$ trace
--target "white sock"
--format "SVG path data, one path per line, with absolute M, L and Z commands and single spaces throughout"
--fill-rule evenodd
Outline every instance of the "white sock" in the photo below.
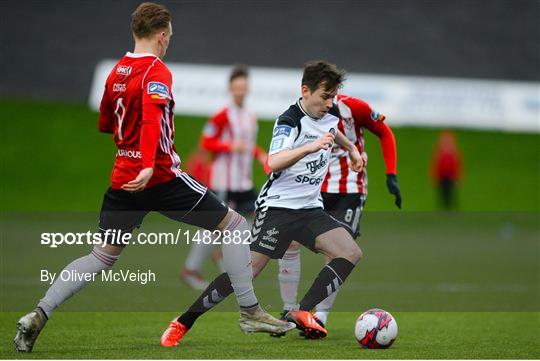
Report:
M 258 301 L 253 288 L 253 276 L 251 260 L 251 256 L 249 244 L 243 244 L 243 240 L 250 234 L 250 228 L 244 217 L 235 212 L 226 227 L 223 230 L 223 232 L 227 231 L 231 232 L 230 237 L 233 238 L 233 232 L 236 230 L 240 231 L 240 244 L 234 242 L 237 238 L 230 242 L 222 241 L 223 265 L 229 277 L 237 299 L 238 304 L 242 307 L 249 307 L 257 304 Z
M 224 267 L 223 258 L 223 253 L 221 249 L 219 249 L 213 252 L 212 258 L 218 268 L 220 272 L 221 273 L 222 273 L 226 272 Z
M 213 241 L 208 244 L 201 242 L 192 242 L 191 248 L 188 256 L 186 259 L 184 267 L 189 270 L 192 271 L 200 272 L 203 264 L 209 257 L 211 253 L 214 246 Z M 212 235 L 212 241 L 217 236 Z
M 65 267 L 61 272 L 56 275 L 56 279 L 52 286 L 47 291 L 44 297 L 39 301 L 38 305 L 45 313 L 49 317 L 55 309 L 72 296 L 83 288 L 89 281 L 77 279 L 80 277 L 70 277 L 65 280 L 61 279 L 61 274 L 67 275 L 88 273 L 92 274 L 96 274 L 102 271 L 110 269 L 114 264 L 119 256 L 112 256 L 104 252 L 100 246 L 96 246 L 90 254 L 75 260 Z
M 300 249 L 293 251 L 287 251 L 284 255 L 282 259 L 278 260 L 279 266 L 279 270 L 278 277 L 281 297 L 284 305 L 283 308 L 285 310 L 298 309 L 297 299 L 298 287 L 300 279 L 301 266 L 300 259 Z

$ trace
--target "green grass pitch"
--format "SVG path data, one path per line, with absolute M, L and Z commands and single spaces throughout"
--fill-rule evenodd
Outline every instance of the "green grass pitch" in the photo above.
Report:
M 368 350 L 360 348 L 353 337 L 353 330 L 356 314 L 338 312 L 331 315 L 328 338 L 320 340 L 303 340 L 294 330 L 281 339 L 272 338 L 265 334 L 243 335 L 237 325 L 237 314 L 228 312 L 207 314 L 176 348 L 164 348 L 159 345 L 159 338 L 168 318 L 174 317 L 172 313 L 153 313 L 149 312 L 125 313 L 64 312 L 56 315 L 54 321 L 47 326 L 31 354 L 15 354 L 11 348 L 11 339 L 18 314 L 1 314 L 1 358 L 62 359 L 66 358 L 161 359 L 328 359 L 536 359 L 540 356 L 538 334 L 539 313 L 422 313 L 406 312 L 393 314 L 398 321 L 400 335 L 392 347 L 386 350 Z
M 152 269 L 158 281 L 145 285 L 95 282 L 69 300 L 54 314 L 31 355 L 17 355 L 12 349 L 16 319 L 33 307 L 48 287 L 38 279 L 42 268 L 56 272 L 74 258 L 88 253 L 89 246 L 62 247 L 51 249 L 37 244 L 41 231 L 82 231 L 91 226 L 97 214 L 49 214 L 39 213 L 3 215 L 0 225 L 8 242 L 3 242 L 0 288 L 2 294 L 0 332 L 1 357 L 76 358 L 284 358 L 292 359 L 365 358 L 413 359 L 418 358 L 517 358 L 534 359 L 540 357 L 538 301 L 540 297 L 539 238 L 536 215 L 527 213 L 446 215 L 442 214 L 412 214 L 400 217 L 393 213 L 367 213 L 363 222 L 364 231 L 359 241 L 365 256 L 340 291 L 329 320 L 329 337 L 319 341 L 302 340 L 294 332 L 279 340 L 263 335 L 244 335 L 239 332 L 234 298 L 230 297 L 211 312 L 201 318 L 178 348 L 167 350 L 159 347 L 159 337 L 170 320 L 189 305 L 199 294 L 181 284 L 176 276 L 189 248 L 184 245 L 128 246 L 115 266 L 117 270 Z M 354 321 L 360 313 L 375 306 L 386 309 L 396 317 L 399 328 L 398 340 L 389 350 L 375 351 L 359 349 L 353 337 Z M 277 266 L 274 260 L 254 282 L 261 305 L 276 315 L 281 309 L 277 279 Z M 322 266 L 322 257 L 303 250 L 302 256 L 302 278 L 298 295 L 303 295 Z M 143 231 L 172 231 L 179 226 L 156 215 L 145 220 Z M 211 278 L 217 274 L 211 262 L 204 268 L 205 276 Z

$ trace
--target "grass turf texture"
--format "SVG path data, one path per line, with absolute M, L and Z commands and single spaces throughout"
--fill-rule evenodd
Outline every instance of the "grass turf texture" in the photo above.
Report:
M 14 353 L 11 345 L 17 318 L 34 307 L 47 288 L 47 283 L 39 281 L 40 269 L 57 272 L 74 258 L 89 253 L 89 246 L 67 246 L 51 249 L 38 244 L 39 232 L 46 231 L 83 231 L 93 224 L 96 214 L 38 214 L 2 215 L 0 226 L 7 241 L 2 243 L 1 286 L 0 346 L 3 358 L 25 357 L 46 358 L 294 358 L 310 359 L 339 358 L 536 358 L 540 356 L 538 335 L 540 331 L 538 306 L 540 277 L 538 231 L 536 214 L 526 213 L 495 214 L 468 213 L 456 215 L 410 212 L 401 216 L 388 212 L 373 212 L 365 215 L 362 225 L 364 230 L 359 242 L 366 255 L 340 291 L 330 318 L 328 338 L 319 342 L 299 339 L 294 333 L 281 340 L 272 339 L 266 335 L 243 336 L 238 330 L 235 298 L 230 297 L 200 319 L 178 349 L 166 350 L 158 346 L 159 337 L 169 321 L 188 306 L 200 293 L 180 284 L 177 274 L 189 248 L 184 245 L 127 246 L 114 270 L 153 270 L 158 281 L 148 284 L 95 282 L 66 302 L 52 318 L 39 341 L 35 354 L 21 356 Z M 396 317 L 399 328 L 399 339 L 391 349 L 382 351 L 359 350 L 353 337 L 354 321 L 360 313 L 375 306 L 386 309 Z M 255 288 L 262 305 L 276 315 L 281 307 L 277 279 L 277 262 L 272 261 L 255 281 Z M 322 266 L 322 257 L 303 250 L 302 255 L 302 277 L 298 295 L 303 295 Z M 179 225 L 152 214 L 145 221 L 143 231 L 172 231 Z M 205 276 L 210 279 L 217 274 L 215 268 L 210 262 L 204 269 Z
M 0 171 L 3 181 L 1 191 L 1 210 L 99 210 L 103 194 L 109 184 L 109 177 L 116 150 L 110 135 L 100 134 L 97 130 L 97 114 L 88 110 L 87 106 L 74 104 L 53 104 L 2 100 L 0 104 L 4 121 L 0 122 L 0 133 L 2 145 Z M 509 133 L 459 130 L 457 134 L 464 158 L 465 176 L 459 191 L 460 210 L 469 211 L 538 211 L 540 199 L 538 184 L 540 184 L 540 136 L 536 134 L 515 134 Z M 435 190 L 428 177 L 429 163 L 438 130 L 409 128 L 395 128 L 398 147 L 398 171 L 404 210 L 425 211 L 436 209 Z M 385 187 L 385 172 L 378 140 L 367 131 L 366 146 L 369 156 L 369 195 L 367 210 L 394 210 L 393 201 Z M 198 142 L 205 119 L 177 115 L 175 144 L 181 157 L 185 159 Z M 259 122 L 259 144 L 267 150 L 271 134 L 272 122 Z M 259 188 L 265 180 L 261 167 L 255 166 L 255 183 Z
M 89 313 L 59 312 L 44 330 L 32 354 L 17 354 L 13 352 L 11 343 L 18 314 L 4 312 L 0 317 L 1 358 L 57 359 L 71 358 L 174 359 L 222 358 L 227 359 L 325 359 L 495 359 L 536 359 L 540 358 L 538 332 L 539 313 L 419 313 L 407 312 L 393 313 L 398 321 L 400 335 L 393 346 L 386 350 L 370 350 L 360 349 L 353 336 L 354 319 L 358 316 L 353 313 L 338 312 L 331 314 L 328 338 L 321 340 L 305 340 L 292 331 L 283 338 L 276 339 L 264 334 L 243 335 L 237 325 L 238 314 L 229 312 L 207 314 L 193 330 L 189 331 L 177 348 L 164 348 L 159 345 L 159 338 L 167 320 L 174 315 L 169 313 Z

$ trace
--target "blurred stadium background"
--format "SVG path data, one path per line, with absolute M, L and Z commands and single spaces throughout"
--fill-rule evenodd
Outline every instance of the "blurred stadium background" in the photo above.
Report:
M 367 254 L 365 262 L 351 278 L 336 302 L 336 321 L 328 330 L 351 340 L 354 315 L 374 306 L 386 308 L 402 320 L 400 340 L 384 357 L 397 358 L 536 358 L 540 357 L 538 336 L 540 293 L 540 140 L 539 129 L 540 33 L 538 1 L 379 1 L 270 1 L 162 1 L 172 11 L 174 34 L 166 59 L 166 63 L 227 67 L 238 62 L 261 68 L 297 70 L 299 83 L 302 64 L 308 59 L 325 59 L 361 76 L 391 77 L 387 90 L 402 85 L 393 81 L 432 79 L 446 81 L 487 81 L 486 94 L 468 93 L 463 99 L 482 99 L 489 92 L 489 101 L 473 105 L 475 113 L 467 114 L 466 103 L 455 102 L 459 126 L 451 127 L 453 119 L 434 116 L 432 124 L 389 116 L 387 122 L 394 130 L 398 147 L 398 174 L 405 208 L 399 213 L 385 187 L 384 166 L 377 138 L 367 135 L 366 145 L 369 156 L 369 194 L 360 242 Z M 76 255 L 84 254 L 88 247 L 70 247 L 52 250 L 39 245 L 39 233 L 57 230 L 80 231 L 93 230 L 116 150 L 110 137 L 97 132 L 97 114 L 90 105 L 97 67 L 103 60 L 116 59 L 132 49 L 129 21 L 138 1 L 5 1 L 0 4 L 0 120 L 1 288 L 2 297 L 1 358 L 14 357 L 9 344 L 19 314 L 31 308 L 47 287 L 38 280 L 40 268 L 59 269 Z M 122 334 L 136 345 L 134 351 L 120 348 L 101 349 L 96 341 L 63 346 L 56 344 L 52 336 L 77 335 L 77 322 L 59 313 L 56 332 L 52 326 L 39 357 L 171 357 L 148 340 L 148 333 L 156 337 L 176 309 L 185 307 L 196 294 L 179 283 L 177 274 L 188 247 L 178 247 L 178 253 L 169 252 L 168 247 L 133 247 L 122 257 L 118 267 L 150 267 L 158 273 L 159 283 L 145 287 L 117 285 L 94 285 L 68 302 L 65 311 L 162 311 L 164 315 L 94 315 L 87 331 L 114 336 L 123 317 L 141 318 L 142 328 Z M 458 213 L 438 213 L 436 189 L 428 174 L 439 130 L 453 127 L 463 156 L 464 175 L 458 189 Z M 183 160 L 195 149 L 206 118 L 201 112 L 177 113 L 175 144 Z M 290 358 L 349 358 L 357 355 L 353 342 L 335 344 L 335 353 L 321 353 L 298 342 Z M 275 268 L 269 269 L 256 283 L 264 303 L 274 312 L 280 309 Z M 203 346 L 212 336 L 203 322 L 190 353 L 178 357 L 242 357 L 241 353 L 214 354 Z M 305 252 L 301 293 L 323 260 Z M 260 121 L 259 144 L 267 149 L 272 127 L 271 121 Z M 502 84 L 531 89 L 515 99 L 496 89 Z M 252 340 L 246 342 L 254 350 L 250 357 L 280 357 Z M 157 216 L 148 218 L 147 230 L 175 228 Z M 209 316 L 226 333 L 235 315 Z M 493 119 L 470 125 L 471 114 L 493 114 Z M 434 336 L 443 328 L 447 332 L 430 346 L 417 340 Z M 478 322 L 469 335 L 458 334 L 471 318 Z M 258 188 L 265 180 L 264 173 L 256 165 L 255 178 Z M 506 330 L 519 324 L 524 325 L 510 338 Z M 210 278 L 217 271 L 210 264 L 204 273 Z M 221 310 L 234 310 L 234 303 L 226 302 Z M 108 304 L 100 298 L 104 291 L 111 295 Z M 224 343 L 235 344 L 232 336 L 224 335 Z M 533 121 L 523 127 L 524 113 Z M 151 261 L 144 257 L 154 251 Z M 176 102 L 191 102 L 188 97 Z
M 518 106 L 511 115 L 517 125 L 525 111 L 538 113 L 539 48 L 538 1 L 462 2 L 294 2 L 198 1 L 166 2 L 174 16 L 174 37 L 166 58 L 169 63 L 224 65 L 243 63 L 253 66 L 299 69 L 306 60 L 320 58 L 335 62 L 352 73 L 523 81 L 536 87 L 527 109 Z M 133 47 L 129 28 L 130 14 L 138 2 L 36 1 L 7 1 L 2 3 L 2 44 L 0 96 L 2 108 L 2 208 L 8 210 L 93 210 L 98 208 L 111 166 L 114 149 L 109 137 L 96 132 L 96 114 L 87 107 L 96 66 L 104 59 L 117 59 Z M 465 174 L 459 194 L 461 210 L 539 210 L 539 152 L 538 129 L 527 134 L 492 131 L 458 131 L 457 137 L 464 156 Z M 414 128 L 414 119 L 408 119 L 410 126 L 395 128 L 399 155 L 398 169 L 406 210 L 431 210 L 436 208 L 435 193 L 428 177 L 429 161 L 436 142 L 436 119 L 432 127 Z M 389 210 L 393 207 L 385 190 L 383 169 L 377 140 L 368 137 L 370 184 L 369 210 Z M 184 160 L 196 144 L 205 118 L 179 113 L 176 120 L 178 132 L 176 146 Z M 495 96 L 485 112 L 492 114 L 501 108 L 505 98 Z M 271 123 L 261 122 L 260 143 L 266 147 Z M 257 185 L 264 181 L 263 173 L 257 168 Z M 191 99 L 177 99 L 177 108 Z M 388 123 L 392 126 L 394 121 L 389 114 Z M 494 129 L 499 120 L 493 117 Z M 175 79 L 179 87 L 183 79 Z M 29 167 L 23 159 L 31 160 Z

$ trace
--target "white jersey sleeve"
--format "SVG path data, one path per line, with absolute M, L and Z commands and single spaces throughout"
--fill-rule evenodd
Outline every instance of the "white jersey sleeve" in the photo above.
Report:
M 269 155 L 275 154 L 283 150 L 289 150 L 293 148 L 296 139 L 298 135 L 298 128 L 293 125 L 291 120 L 284 118 L 278 118 L 275 123 L 272 135 L 272 139 L 270 144 Z

